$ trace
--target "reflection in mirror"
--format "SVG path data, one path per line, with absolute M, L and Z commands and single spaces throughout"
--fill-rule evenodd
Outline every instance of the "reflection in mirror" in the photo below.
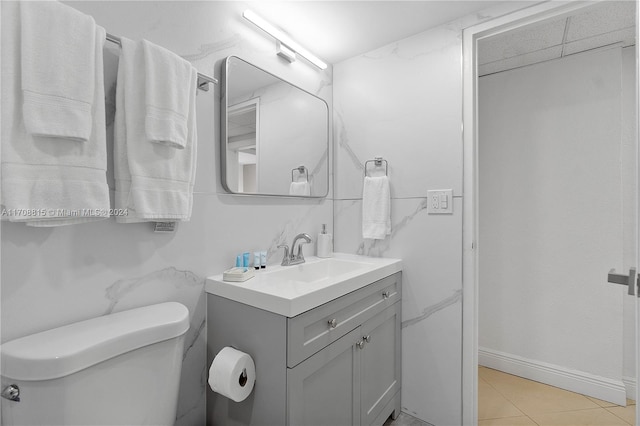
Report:
M 328 107 L 325 101 L 235 56 L 230 56 L 225 61 L 223 72 L 224 91 L 221 98 L 222 117 L 221 160 L 222 183 L 225 189 L 232 193 L 288 196 L 323 197 L 328 194 Z
M 259 136 L 256 130 L 259 126 L 259 99 L 253 99 L 229 107 L 227 113 L 228 120 L 227 131 L 227 171 L 228 183 L 231 188 L 238 189 L 233 192 L 247 193 L 255 193 L 257 189 L 257 152 L 259 145 L 258 140 Z

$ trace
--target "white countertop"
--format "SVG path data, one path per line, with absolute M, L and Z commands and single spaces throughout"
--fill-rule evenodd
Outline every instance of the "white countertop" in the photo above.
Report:
M 225 282 L 221 274 L 206 278 L 205 290 L 209 293 L 288 317 L 293 317 L 402 270 L 401 259 L 378 258 L 338 253 L 334 253 L 333 258 L 323 259 L 310 255 L 303 264 L 291 266 L 269 266 L 265 269 L 257 270 L 254 277 L 244 282 Z

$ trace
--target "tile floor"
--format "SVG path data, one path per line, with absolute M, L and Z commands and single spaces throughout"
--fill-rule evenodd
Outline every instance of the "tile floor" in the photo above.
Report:
M 626 408 L 600 400 L 532 381 L 484 367 L 479 367 L 479 377 L 478 426 L 547 426 L 564 425 L 569 426 L 590 425 L 594 426 L 635 425 L 635 402 L 630 400 Z
M 635 419 L 635 401 L 628 400 L 626 408 L 611 403 L 561 389 L 484 367 L 479 366 L 478 403 L 478 426 L 619 426 L 633 426 Z M 402 412 L 395 421 L 389 418 L 383 426 L 425 426 L 430 425 Z

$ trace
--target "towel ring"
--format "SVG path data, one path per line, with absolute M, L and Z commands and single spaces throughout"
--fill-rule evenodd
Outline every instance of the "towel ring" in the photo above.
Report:
M 368 160 L 365 162 L 364 169 L 364 174 L 366 178 L 367 174 L 367 164 L 370 163 L 375 163 L 373 164 L 377 167 L 381 167 L 384 162 L 385 172 L 385 176 L 388 176 L 388 161 L 384 159 L 381 157 L 376 157 L 372 160 Z
M 299 174 L 305 174 L 305 175 L 306 182 L 309 182 L 308 171 L 308 169 L 304 166 L 300 166 L 291 170 L 291 180 L 292 182 L 296 182 L 294 179 L 294 172 L 297 171 L 298 171 Z

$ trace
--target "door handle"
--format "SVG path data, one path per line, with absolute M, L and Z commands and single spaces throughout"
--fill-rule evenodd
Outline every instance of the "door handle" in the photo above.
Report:
M 615 269 L 611 269 L 608 275 L 608 282 L 616 284 L 627 285 L 628 287 L 628 295 L 635 295 L 635 286 L 638 285 L 638 297 L 640 297 L 640 274 L 636 274 L 636 268 L 631 268 L 628 275 L 624 275 L 615 273 Z

